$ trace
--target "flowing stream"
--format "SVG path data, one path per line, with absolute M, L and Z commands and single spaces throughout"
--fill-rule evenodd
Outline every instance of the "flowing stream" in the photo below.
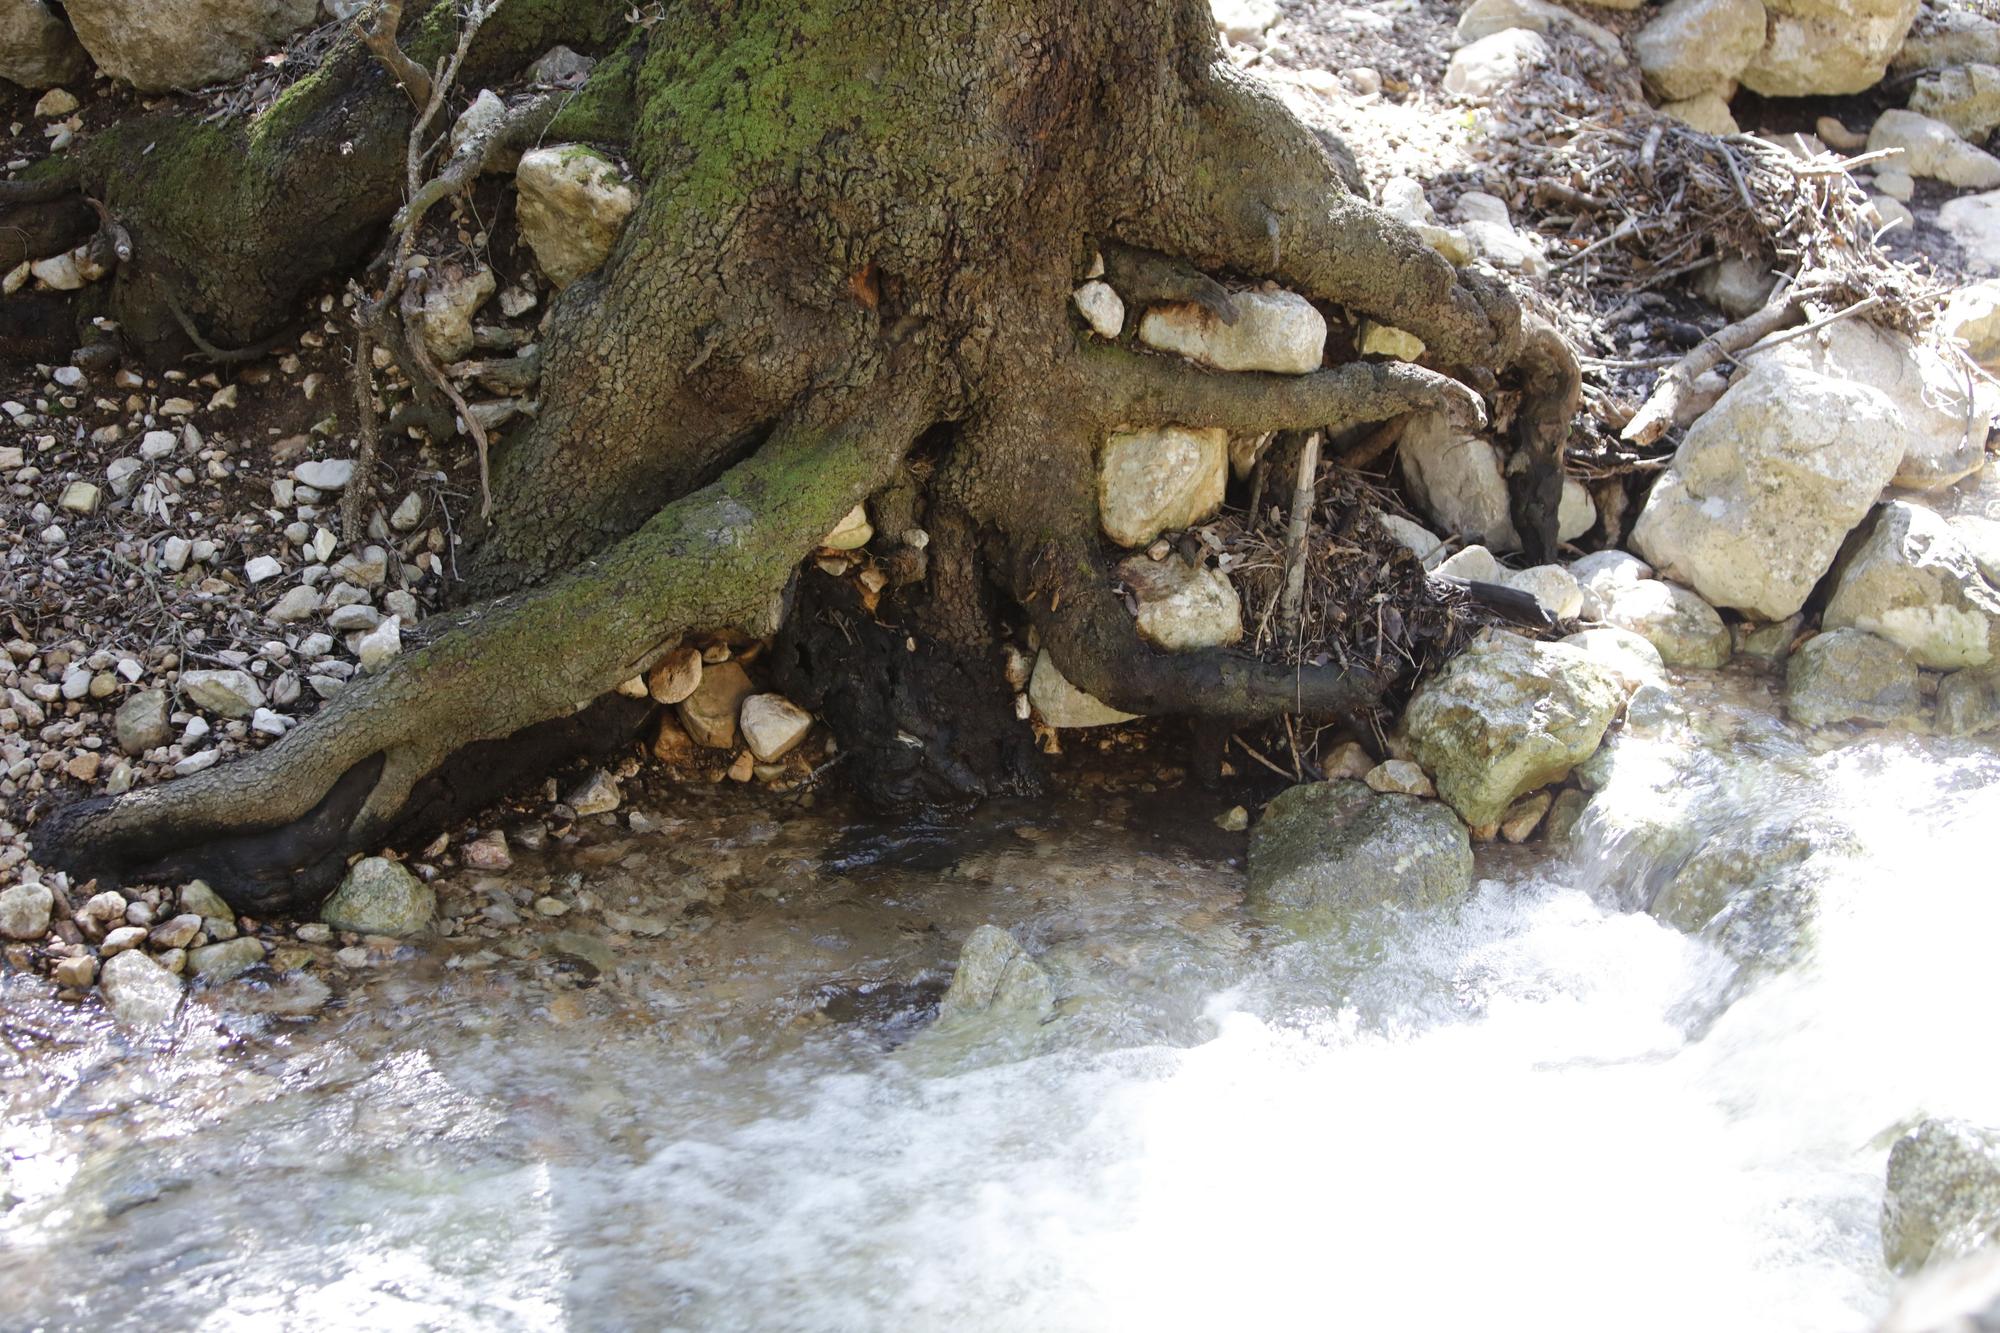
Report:
M 1777 721 L 1761 682 L 1714 676 L 1684 686 L 1688 721 L 1621 738 L 1607 782 L 1567 849 L 1485 849 L 1472 898 L 1444 914 L 1357 916 L 1342 937 L 1301 943 L 1265 932 L 1241 909 L 1240 842 L 1210 828 L 1212 798 L 1135 790 L 1062 805 L 994 806 L 948 828 L 888 830 L 718 792 L 658 810 L 659 832 L 598 828 L 586 845 L 454 890 L 476 902 L 559 890 L 577 910 L 488 939 L 437 940 L 333 981 L 238 982 L 195 996 L 171 1033 L 139 1038 L 19 977 L 0 990 L 0 1325 L 8 1329 L 1205 1329 L 1867 1330 L 1891 1297 L 1877 1230 L 1886 1152 L 1897 1128 L 1922 1112 L 2000 1123 L 2000 1067 L 1978 1036 L 1990 1010 L 2000 758 L 1991 747 L 1882 734 L 1817 745 Z M 1054 979 L 1055 1016 L 932 1021 L 965 935 L 987 921 L 1012 931 Z M 1693 850 L 1729 844 L 1720 877 L 1774 874 L 1785 891 L 1694 936 L 1639 911 Z

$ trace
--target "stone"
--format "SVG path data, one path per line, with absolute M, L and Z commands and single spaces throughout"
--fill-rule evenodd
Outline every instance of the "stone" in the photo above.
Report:
M 1983 734 L 2000 728 L 2000 662 L 1991 665 L 1952 672 L 1939 682 L 1936 705 L 1936 730 L 1944 735 L 1959 736 Z
M 1344 778 L 1362 779 L 1377 766 L 1377 761 L 1364 746 L 1354 741 L 1347 741 L 1337 744 L 1321 765 L 1327 780 L 1336 780 Z
M 279 576 L 283 571 L 283 564 L 272 556 L 265 555 L 252 558 L 245 566 L 245 579 L 254 586 Z
M 1064 677 L 1045 650 L 1038 654 L 1028 685 L 1027 696 L 1036 713 L 1047 726 L 1055 728 L 1089 727 L 1131 721 L 1136 715 L 1116 710 L 1078 689 Z
M 2000 186 L 2000 160 L 1966 142 L 1949 124 L 1900 108 L 1883 111 L 1868 136 L 1868 152 L 1902 149 L 1897 165 L 1912 176 L 1933 178 L 1955 186 L 1984 190 Z
M 2000 271 L 2000 190 L 1959 196 L 1941 203 L 1935 216 L 1936 226 L 1950 237 L 1963 250 L 1966 267 L 1971 271 L 1990 274 Z
M 1488 102 L 1508 88 L 1525 81 L 1554 61 L 1554 50 L 1542 35 L 1531 30 L 1512 28 L 1488 35 L 1459 48 L 1452 56 L 1442 83 L 1446 91 L 1473 102 Z
M 608 813 L 616 810 L 622 801 L 622 794 L 617 779 L 604 769 L 590 771 L 579 784 L 566 793 L 565 801 L 580 817 Z
M 1565 31 L 1580 36 L 1606 54 L 1623 62 L 1623 50 L 1618 38 L 1600 25 L 1546 0 L 1474 0 L 1460 16 L 1455 31 L 1460 42 L 1469 43 L 1509 29 L 1522 29 L 1542 33 Z
M 834 550 L 854 550 L 865 546 L 875 533 L 866 513 L 865 505 L 856 505 L 827 535 L 820 543 L 821 547 Z
M 690 697 L 700 685 L 703 675 L 703 664 L 700 650 L 690 645 L 682 645 L 666 653 L 645 676 L 641 693 L 649 695 L 655 702 L 665 705 L 679 704 Z
M 1739 133 L 1741 128 L 1731 111 L 1728 103 L 1719 92 L 1710 91 L 1691 98 L 1662 103 L 1658 109 L 1662 113 L 1699 132 L 1719 137 Z
M 1228 435 L 1221 429 L 1191 429 L 1172 426 L 1110 435 L 1100 451 L 1098 483 L 1099 510 L 1104 531 L 1115 543 L 1134 548 L 1145 546 L 1163 532 L 1188 527 L 1213 515 L 1221 506 L 1228 476 Z
M 400 654 L 401 646 L 399 617 L 391 616 L 381 622 L 377 627 L 362 634 L 355 646 L 356 655 L 364 671 L 374 671 L 384 666 Z
M 1011 934 L 991 924 L 977 926 L 964 943 L 950 986 L 938 1004 L 938 1023 L 962 1021 L 970 1016 L 998 1012 L 1045 1018 L 1053 1011 L 1054 989 L 1047 972 L 1034 961 Z
M 752 694 L 743 701 L 739 716 L 739 727 L 750 752 L 759 763 L 772 763 L 786 756 L 803 741 L 813 723 L 812 715 L 782 695 L 773 693 Z
M 1900 418 L 1903 452 L 1892 480 L 1895 485 L 1932 491 L 1954 483 L 1983 466 L 1986 439 L 1992 419 L 2000 415 L 2000 388 L 1982 381 L 1972 386 L 1968 401 L 1968 379 L 1962 365 L 1936 348 L 1861 320 L 1842 321 L 1814 335 L 1767 348 L 1754 348 L 1744 357 L 1752 366 L 1767 366 L 1865 384 L 1884 394 Z
M 696 687 L 677 706 L 677 715 L 683 729 L 698 745 L 719 749 L 734 749 L 738 734 L 737 719 L 743 701 L 756 691 L 742 665 L 732 659 L 702 669 Z
M 1560 642 L 1583 652 L 1613 677 L 1628 693 L 1663 678 L 1665 663 L 1660 650 L 1644 637 L 1625 629 L 1610 626 L 1583 630 L 1565 637 Z
M 596 270 L 609 255 L 627 218 L 636 206 L 638 198 L 627 180 L 613 164 L 587 147 L 572 144 L 539 148 L 524 154 L 516 171 L 519 228 L 543 272 L 559 289 Z
M 35 104 L 32 114 L 39 119 L 59 119 L 68 116 L 79 109 L 80 103 L 76 97 L 63 88 L 50 88 Z
M 232 669 L 185 670 L 180 676 L 179 689 L 182 696 L 199 707 L 226 718 L 245 718 L 266 703 L 264 692 L 254 677 L 244 670 Z
M 144 92 L 183 91 L 234 78 L 249 70 L 258 59 L 314 20 L 318 0 L 70 0 L 64 8 L 77 37 L 101 71 Z
M 53 978 L 59 986 L 80 990 L 90 987 L 96 979 L 98 963 L 96 958 L 88 954 L 83 954 L 61 959 L 53 970 Z
M 461 855 L 464 865 L 469 869 L 491 872 L 502 871 L 511 868 L 513 861 L 504 833 L 498 829 L 492 829 L 462 846 Z
M 262 941 L 253 937 L 243 936 L 231 940 L 214 943 L 188 950 L 186 956 L 186 973 L 211 985 L 226 982 L 263 963 L 265 959 L 265 947 Z
M 1882 79 L 1890 59 L 1898 52 L 1921 0 L 1766 0 L 1768 32 L 1763 48 L 1740 78 L 1743 85 L 1764 96 L 1779 97 L 1852 94 L 1868 90 Z
M 1517 571 L 1506 571 L 1501 581 L 1507 586 L 1531 594 L 1540 607 L 1558 620 L 1574 619 L 1581 614 L 1583 603 L 1582 590 L 1573 575 L 1559 565 L 1548 564 Z
M 1136 622 L 1140 637 L 1164 651 L 1177 652 L 1223 646 L 1239 641 L 1243 634 L 1241 603 L 1228 575 L 1206 565 L 1195 566 L 1176 552 L 1157 562 L 1143 554 L 1132 556 L 1117 566 L 1118 576 L 1137 601 Z
M 1571 563 L 1569 570 L 1578 583 L 1583 595 L 1583 616 L 1592 619 L 1601 619 L 1604 608 L 1617 590 L 1653 577 L 1654 571 L 1646 562 L 1621 550 L 1609 549 L 1590 553 Z
M 1139 340 L 1151 347 L 1180 354 L 1219 370 L 1304 374 L 1321 368 L 1328 327 L 1318 310 L 1305 297 L 1283 290 L 1248 290 L 1231 293 L 1238 317 L 1234 325 L 1227 324 L 1205 307 L 1191 303 L 1156 306 L 1148 310 L 1140 322 Z
M 168 700 L 165 690 L 151 689 L 136 692 L 123 701 L 114 716 L 114 732 L 120 748 L 130 755 L 138 756 L 151 749 L 166 744 L 171 737 Z
M 162 1026 L 173 1020 L 184 998 L 184 988 L 181 979 L 140 951 L 131 950 L 105 961 L 100 969 L 98 985 L 105 1007 L 116 1019 L 130 1026 L 145 1028 Z
M 1944 519 L 1929 510 L 1902 500 L 1882 504 L 1857 534 L 1858 541 L 1837 566 L 1835 590 L 1823 616 L 1824 627 L 1863 629 L 1902 647 L 1919 667 L 1945 671 L 1992 662 L 2000 636 L 2000 593 L 1986 582 L 1974 558 Z
M 1350 914 L 1384 904 L 1402 908 L 1436 907 L 1460 900 L 1471 888 L 1473 861 L 1469 832 L 1446 805 L 1408 795 L 1375 792 L 1362 782 L 1344 780 L 1299 784 L 1278 795 L 1268 806 L 1250 834 L 1246 901 L 1253 914 L 1304 935 L 1337 929 Z
M 1817 727 L 1839 722 L 1893 724 L 1911 721 L 1920 713 L 1921 701 L 1917 668 L 1903 649 L 1877 636 L 1858 629 L 1846 628 L 1819 634 L 1797 649 L 1787 661 L 1785 700 L 1787 714 L 1800 724 Z
M 1910 110 L 1946 124 L 1965 139 L 1980 143 L 2000 125 L 2000 66 L 1986 63 L 1973 63 L 1948 68 L 1920 79 L 1912 87 L 1908 104 Z
M 494 274 L 485 266 L 469 272 L 455 265 L 448 265 L 429 275 L 417 313 L 416 321 L 426 347 L 434 359 L 441 364 L 456 362 L 470 355 L 476 349 L 472 318 L 498 288 Z
M 1362 322 L 1357 350 L 1363 355 L 1384 356 L 1398 360 L 1414 362 L 1420 360 L 1426 352 L 1426 346 L 1421 339 L 1406 331 L 1369 319 Z
M 1522 544 L 1511 518 L 1510 504 L 1499 451 L 1483 437 L 1457 429 L 1443 412 L 1415 413 L 1404 430 L 1398 448 L 1403 476 L 1422 510 L 1448 534 L 1502 553 L 1519 550 Z
M 1914 195 L 1914 178 L 1906 172 L 1894 167 L 1886 167 L 1875 174 L 1875 188 L 1882 194 L 1902 202 L 1908 202 Z
M 1766 12 L 1762 0 L 1671 0 L 1632 38 L 1644 80 L 1665 99 L 1680 100 L 1715 93 L 1742 75 L 1763 48 L 1766 32 Z
M 296 586 L 285 592 L 266 613 L 266 618 L 274 623 L 287 624 L 305 620 L 317 614 L 322 604 L 322 595 L 312 587 Z
M 1441 796 L 1474 828 L 1496 823 L 1515 799 L 1533 790 L 1558 782 L 1595 751 L 1626 694 L 1612 673 L 1575 646 L 1536 642 L 1516 634 L 1488 629 L 1418 688 L 1401 722 L 1413 756 L 1432 775 Z
M 1375 517 L 1386 533 L 1428 565 L 1432 556 L 1438 553 L 1443 545 L 1443 540 L 1420 525 L 1399 515 L 1378 511 Z
M 2000 1239 L 2000 1133 L 1962 1120 L 1926 1118 L 1898 1140 L 1890 1152 L 1881 1218 L 1884 1256 L 1892 1268 L 1906 1274 L 1928 1264 L 1968 1255 Z
M 380 626 L 384 618 L 380 612 L 365 602 L 351 602 L 334 607 L 327 617 L 328 628 L 338 633 L 365 632 L 373 630 Z
M 1796 614 L 1781 621 L 1766 623 L 1747 621 L 1738 623 L 1732 630 L 1736 655 L 1774 663 L 1781 662 L 1787 657 L 1804 623 L 1804 616 Z
M 21 883 L 0 892 L 0 937 L 20 941 L 38 941 L 48 932 L 54 903 L 53 893 L 48 887 L 39 883 Z
M 350 459 L 320 459 L 302 462 L 294 467 L 291 475 L 299 483 L 321 491 L 333 491 L 345 488 L 353 480 L 354 462 Z
M 1775 284 L 1775 276 L 1764 263 L 1735 256 L 1729 256 L 1701 270 L 1694 281 L 1697 294 L 1732 318 L 1741 319 L 1762 309 Z
M 158 950 L 186 948 L 204 928 L 204 918 L 196 912 L 184 911 L 153 927 L 149 935 L 149 945 Z
M 1799 610 L 1836 555 L 1843 539 L 1894 476 L 1908 445 L 1903 420 L 1894 403 L 1879 388 L 1775 365 L 1757 365 L 1689 428 L 1669 468 L 1656 483 L 1633 530 L 1633 544 L 1659 570 L 1694 588 L 1708 602 L 1777 621 Z
M 412 491 L 405 496 L 390 515 L 389 522 L 392 529 L 398 532 L 408 532 L 414 530 L 422 520 L 424 509 L 423 497 Z
M 1475 544 L 1461 549 L 1436 565 L 1433 570 L 1437 575 L 1493 583 L 1502 583 L 1508 572 L 1485 546 Z
M 1092 280 L 1081 285 L 1073 292 L 1073 301 L 1092 331 L 1098 336 L 1107 340 L 1116 340 L 1122 332 L 1125 318 L 1125 305 L 1115 290 L 1102 280 Z
M 67 25 L 40 0 L 0 0 L 0 77 L 29 89 L 45 88 L 60 83 L 81 81 L 89 76 L 89 59 Z
M 1526 842 L 1540 825 L 1554 803 L 1554 795 L 1546 790 L 1523 797 L 1512 804 L 1500 820 L 1499 834 L 1507 843 L 1518 844 Z
M 1377 765 L 1364 776 L 1363 780 L 1369 788 L 1377 792 L 1406 794 L 1411 796 L 1426 797 L 1435 795 L 1435 786 L 1419 765 L 1411 761 L 1392 759 Z
M 1731 634 L 1713 607 L 1689 589 L 1659 580 L 1643 580 L 1613 591 L 1600 616 L 1608 625 L 1634 633 L 1651 643 L 1668 666 L 1716 668 L 1726 664 L 1734 647 Z
M 1868 203 L 1878 229 L 1902 227 L 1906 236 L 1915 225 L 1915 214 L 1901 202 L 1887 195 L 1877 194 L 1870 196 Z
M 1989 280 L 1963 287 L 1955 291 L 1938 320 L 1938 329 L 1942 336 L 1958 340 L 1972 359 L 1990 368 L 2000 364 L 2000 281 Z
M 92 483 L 79 480 L 68 484 L 62 493 L 58 503 L 61 508 L 72 513 L 86 516 L 95 513 L 101 500 L 101 489 Z
M 336 929 L 365 934 L 398 937 L 410 936 L 428 927 L 436 910 L 435 892 L 400 863 L 381 857 L 368 857 L 353 864 L 340 886 L 321 908 L 321 920 Z

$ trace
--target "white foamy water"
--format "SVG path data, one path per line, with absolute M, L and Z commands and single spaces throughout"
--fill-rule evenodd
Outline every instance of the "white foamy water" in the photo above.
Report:
M 446 968 L 447 947 L 375 970 L 309 1023 L 275 1019 L 219 990 L 158 1044 L 78 1021 L 17 981 L 0 998 L 7 1029 L 0 1326 L 269 1328 L 1202 1329 L 1867 1330 L 1890 1298 L 1877 1229 L 1883 1163 L 1896 1126 L 1923 1112 L 2000 1123 L 2000 1071 L 1986 1053 L 2000 762 L 1991 748 L 1878 736 L 1814 755 L 1759 710 L 1717 701 L 1702 722 L 1709 740 L 1630 741 L 1571 858 L 1498 852 L 1467 904 L 1429 918 L 1360 920 L 1345 939 L 1302 944 L 1269 937 L 1241 913 L 1239 871 L 1120 806 L 984 816 L 925 856 L 833 854 L 833 823 L 806 815 L 777 828 L 735 808 L 705 814 L 586 873 L 604 903 L 643 911 L 718 864 L 711 903 L 656 937 L 613 936 L 617 971 L 584 988 L 547 956 Z M 1664 809 L 1704 837 L 1752 822 L 1820 829 L 1829 849 L 1807 858 L 1820 903 L 1802 961 L 1745 972 L 1716 946 L 1633 911 L 1680 854 L 1637 830 Z M 1042 1027 L 932 1031 L 927 1015 L 965 933 L 984 920 L 1012 929 L 1056 978 L 1058 1016 Z

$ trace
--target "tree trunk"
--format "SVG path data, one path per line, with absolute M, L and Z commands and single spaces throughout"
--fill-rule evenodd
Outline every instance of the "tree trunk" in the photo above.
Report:
M 644 196 L 605 269 L 563 291 L 546 332 L 540 418 L 495 458 L 495 520 L 479 536 L 470 588 L 486 599 L 426 627 L 424 643 L 255 757 L 162 786 L 59 810 L 36 829 L 38 855 L 101 876 L 207 872 L 242 905 L 270 912 L 313 902 L 350 855 L 412 828 L 412 804 L 458 752 L 571 714 L 695 633 L 763 637 L 778 628 L 785 599 L 822 611 L 845 594 L 795 577 L 799 562 L 850 507 L 891 482 L 920 438 L 929 456 L 920 524 L 934 538 L 924 578 L 894 590 L 877 615 L 920 659 L 860 683 L 856 657 L 796 619 L 775 654 L 789 690 L 827 711 L 844 743 L 900 735 L 875 767 L 882 795 L 934 800 L 1018 787 L 1033 777 L 991 642 L 995 597 L 1012 595 L 1068 678 L 1120 710 L 1240 719 L 1367 710 L 1384 682 L 1329 666 L 1301 668 L 1224 650 L 1163 654 L 1141 642 L 1108 574 L 1094 495 L 1097 442 L 1116 428 L 1170 423 L 1255 431 L 1348 427 L 1434 406 L 1477 411 L 1475 396 L 1449 377 L 1518 372 L 1527 402 L 1516 417 L 1537 458 L 1558 460 L 1577 380 L 1570 355 L 1490 278 L 1455 268 L 1353 191 L 1344 159 L 1219 57 L 1207 0 L 957 0 L 890 8 L 860 0 L 763 0 L 666 6 L 641 27 L 618 29 L 623 6 L 509 0 L 483 34 L 468 89 L 504 75 L 554 41 L 618 50 L 579 97 L 570 123 L 626 139 Z M 302 283 L 357 263 L 397 205 L 409 99 L 357 49 L 346 48 L 249 127 L 147 122 L 73 165 L 82 184 L 101 183 L 138 250 L 113 287 L 122 324 L 149 347 L 170 345 L 183 315 L 214 340 L 252 341 L 286 322 Z M 1413 332 L 1430 347 L 1428 367 L 1356 362 L 1297 377 L 1207 373 L 1127 346 L 1083 344 L 1068 301 L 1094 253 L 1120 245 L 1245 281 L 1268 279 Z M 449 42 L 449 6 L 434 8 L 407 45 L 425 65 Z M 1524 508 L 1532 533 L 1549 541 L 1554 505 Z

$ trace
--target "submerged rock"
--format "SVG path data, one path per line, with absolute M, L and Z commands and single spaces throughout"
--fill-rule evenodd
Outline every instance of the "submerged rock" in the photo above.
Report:
M 152 1027 L 170 1022 L 178 1011 L 185 994 L 182 980 L 138 950 L 129 950 L 104 961 L 99 974 L 99 989 L 107 1009 L 121 1021 L 137 1027 Z
M 373 857 L 360 860 L 350 869 L 343 883 L 322 909 L 321 919 L 335 928 L 364 934 L 406 936 L 427 928 L 436 910 L 435 892 L 401 864 L 384 858 Z
M 1886 725 L 1911 721 L 1920 713 L 1921 699 L 1917 667 L 1901 648 L 1877 636 L 1858 629 L 1836 629 L 1814 637 L 1791 655 L 1786 666 L 1785 709 L 1793 720 L 1812 727 L 1851 721 Z
M 1408 795 L 1377 792 L 1360 782 L 1345 780 L 1294 785 L 1272 801 L 1251 833 L 1248 867 L 1248 904 L 1259 915 L 1306 935 L 1338 927 L 1348 913 L 1382 904 L 1407 907 L 1430 907 L 1454 901 L 1468 893 L 1474 866 L 1467 827 L 1443 804 Z
M 262 963 L 265 957 L 265 948 L 261 940 L 244 936 L 188 950 L 185 964 L 189 974 L 216 985 L 231 979 Z
M 1890 1154 L 1881 1221 L 1884 1255 L 1891 1267 L 1906 1273 L 1934 1262 L 1960 1257 L 2000 1240 L 2000 1133 L 1956 1119 L 1926 1119 L 1897 1141 Z
M 1561 644 L 1540 643 L 1509 632 L 1487 630 L 1420 687 L 1404 714 L 1403 727 L 1415 757 L 1432 775 L 1442 797 L 1475 828 L 1496 823 L 1516 798 L 1560 780 L 1595 751 L 1626 693 L 1612 673 L 1579 649 Z
M 1046 971 L 1034 961 L 1010 933 L 988 923 L 975 928 L 963 946 L 951 984 L 937 1007 L 939 1024 L 986 1014 L 1004 1014 L 1046 1019 L 1053 1009 L 1054 995 L 1052 983 Z

